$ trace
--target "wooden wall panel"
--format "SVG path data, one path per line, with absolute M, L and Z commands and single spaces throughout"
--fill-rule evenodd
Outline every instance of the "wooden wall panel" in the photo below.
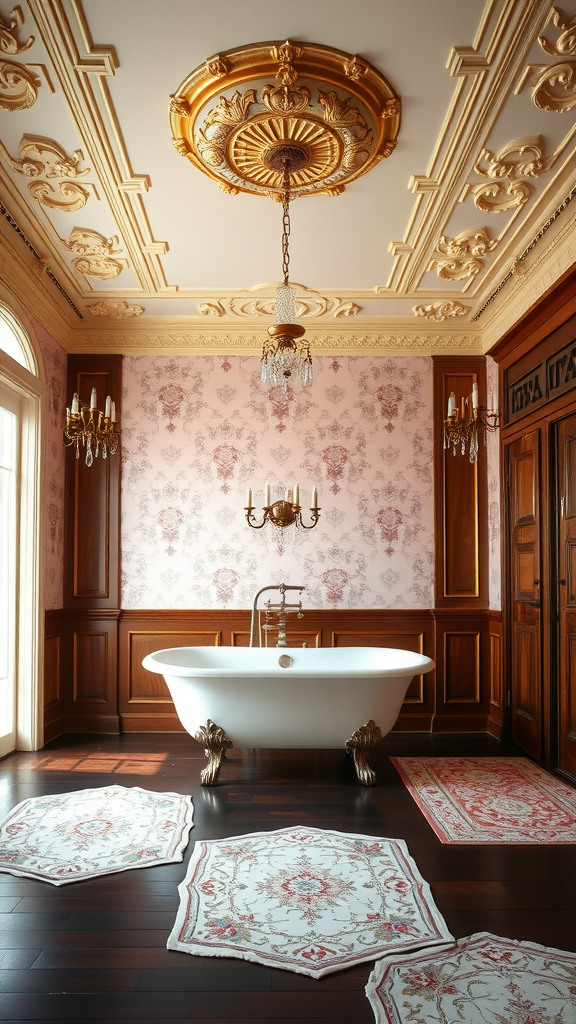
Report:
M 444 636 L 444 704 L 465 703 L 479 704 L 480 700 L 480 631 L 461 631 L 451 632 L 445 631 Z
M 44 743 L 48 742 L 62 733 L 62 703 L 61 699 L 63 690 L 63 628 L 60 610 L 48 610 L 45 614 L 44 649 Z
M 108 659 L 108 635 L 106 631 L 89 630 L 76 630 L 73 635 L 73 700 L 75 704 L 82 703 L 106 703 L 106 670 Z
M 44 677 L 44 706 L 47 711 L 60 703 L 61 667 L 61 635 L 45 636 Z
M 66 462 L 66 544 L 64 574 L 64 603 L 66 608 L 119 608 L 119 507 L 120 451 L 104 460 L 100 454 L 91 467 L 86 467 L 83 450 L 76 460 L 73 448 L 68 448 Z M 68 360 L 68 376 L 66 404 L 70 404 L 73 392 L 77 392 L 85 404 L 89 402 L 92 387 L 97 387 L 98 407 L 103 410 L 106 397 L 109 393 L 116 403 L 118 417 L 121 424 L 121 356 L 72 355 Z
M 503 652 L 501 615 L 491 615 L 489 619 L 489 688 L 490 700 L 488 724 L 489 733 L 499 739 L 502 735 L 505 719 L 507 703 L 507 697 L 504 684 L 503 667 Z
M 449 394 L 454 391 L 458 407 L 462 398 L 470 398 L 473 382 L 478 384 L 480 405 L 486 407 L 486 370 L 484 357 L 442 357 L 433 357 L 434 375 L 435 473 L 435 604 L 437 608 L 450 607 L 471 607 L 486 608 L 488 604 L 487 468 L 484 446 L 481 442 L 477 462 L 471 464 L 467 455 L 444 449 L 444 422 Z

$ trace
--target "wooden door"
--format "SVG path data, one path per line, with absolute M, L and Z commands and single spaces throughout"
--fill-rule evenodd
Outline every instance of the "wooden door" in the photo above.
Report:
M 533 431 L 508 446 L 509 490 L 509 525 L 511 632 L 510 640 L 511 660 L 511 712 L 513 741 L 533 757 L 539 759 L 542 753 L 542 643 L 540 595 L 541 562 L 540 557 L 540 431 Z
M 558 707 L 558 767 L 576 779 L 576 416 L 572 416 L 558 424 L 558 579 L 554 581 L 558 589 Z

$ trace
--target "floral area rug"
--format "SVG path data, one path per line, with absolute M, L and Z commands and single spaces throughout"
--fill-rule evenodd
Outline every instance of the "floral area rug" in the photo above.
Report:
M 0 871 L 46 881 L 58 886 L 103 875 L 146 866 L 181 861 L 193 823 L 193 798 L 174 793 L 154 793 L 135 787 L 114 786 L 83 790 L 66 794 L 28 799 L 16 805 L 0 825 Z
M 507 843 L 576 843 L 576 790 L 524 758 L 408 757 L 392 757 L 393 762 L 413 798 L 442 843 L 462 844 Z
M 451 937 L 432 899 L 428 884 L 422 879 L 403 841 L 297 826 L 276 831 L 256 833 L 230 839 L 196 844 L 185 880 L 179 885 L 180 907 L 167 947 L 202 956 L 232 956 L 317 977 L 390 953 L 448 941 Z
M 460 940 L 449 948 L 422 951 L 405 957 L 393 956 L 377 963 L 366 988 L 366 993 L 374 1011 L 376 1024 L 449 1024 L 576 1024 L 576 953 L 565 952 L 530 942 L 520 942 L 484 933 L 478 933 Z

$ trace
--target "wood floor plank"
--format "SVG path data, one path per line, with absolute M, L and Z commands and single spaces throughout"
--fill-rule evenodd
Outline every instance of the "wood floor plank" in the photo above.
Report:
M 0 1020 L 5 1024 L 128 1024 L 314 1024 L 373 1024 L 373 1014 L 364 992 L 372 962 L 318 979 L 233 958 L 200 957 L 165 949 L 178 907 L 178 890 L 195 841 L 222 839 L 255 831 L 273 831 L 302 823 L 356 834 L 404 839 L 452 933 L 459 938 L 479 930 L 576 951 L 576 846 L 517 845 L 453 846 L 440 843 L 389 760 L 389 755 L 479 756 L 515 753 L 491 738 L 392 734 L 371 757 L 380 782 L 374 789 L 358 786 L 346 755 L 338 751 L 230 751 L 217 786 L 207 789 L 198 782 L 205 761 L 202 750 L 187 735 L 127 734 L 122 736 L 62 737 L 43 751 L 10 755 L 1 762 L 4 781 L 0 814 L 28 796 L 62 793 L 112 784 L 137 785 L 155 792 L 176 791 L 193 795 L 195 825 L 183 862 L 120 873 L 60 887 L 0 872 Z

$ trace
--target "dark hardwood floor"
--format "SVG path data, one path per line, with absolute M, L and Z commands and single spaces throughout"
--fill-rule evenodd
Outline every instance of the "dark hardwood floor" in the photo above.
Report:
M 576 951 L 576 846 L 517 846 L 461 847 L 442 845 L 411 798 L 389 760 L 391 754 L 483 755 L 521 753 L 484 736 L 440 736 L 396 734 L 386 738 L 370 759 L 379 776 L 379 785 L 371 790 L 358 785 L 346 754 L 335 751 L 230 751 L 217 787 L 205 790 L 198 781 L 205 762 L 202 751 L 187 735 L 131 734 L 121 736 L 63 737 L 36 754 L 14 753 L 0 762 L 0 816 L 26 797 L 115 784 L 191 794 L 194 798 L 195 824 L 184 863 L 140 869 L 61 887 L 0 873 L 0 1020 L 6 1024 L 68 1022 L 155 1024 L 167 1022 L 270 1024 L 359 1024 L 374 1021 L 364 990 L 372 965 L 366 964 L 318 980 L 234 959 L 194 957 L 164 948 L 178 908 L 177 884 L 183 879 L 193 842 L 301 824 L 405 840 L 453 935 L 460 937 L 480 930 Z

